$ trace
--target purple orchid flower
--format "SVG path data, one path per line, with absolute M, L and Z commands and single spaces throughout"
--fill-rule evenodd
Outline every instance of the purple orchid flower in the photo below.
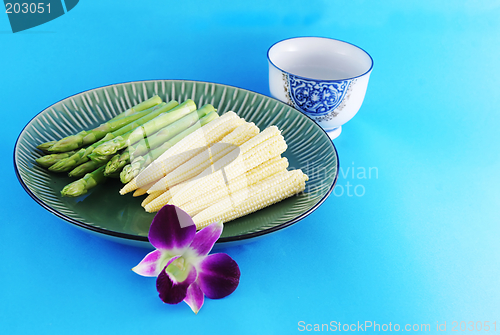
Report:
M 196 227 L 190 216 L 178 207 L 171 205 L 166 205 L 157 213 L 152 222 L 148 236 L 150 243 L 157 249 L 149 253 L 133 270 L 140 275 L 152 277 L 157 276 L 156 286 L 162 301 L 169 304 L 175 304 L 185 301 L 196 314 L 204 304 L 204 296 L 213 299 L 219 299 L 227 296 L 233 292 L 239 284 L 240 272 L 238 265 L 231 257 L 223 253 L 207 255 L 222 233 L 223 227 L 222 223 L 216 222 L 196 232 Z

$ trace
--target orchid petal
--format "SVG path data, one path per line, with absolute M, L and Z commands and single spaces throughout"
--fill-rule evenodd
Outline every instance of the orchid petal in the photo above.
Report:
M 198 282 L 201 289 L 208 298 L 215 299 L 220 299 L 232 293 L 237 287 L 239 283 L 240 271 L 236 262 L 229 256 L 223 253 L 219 253 L 215 254 L 212 254 L 206 257 L 198 266 Z
M 187 251 L 187 255 L 194 257 L 205 257 L 209 253 L 220 236 L 222 232 L 223 228 L 223 224 L 220 222 L 215 222 L 197 232 Z
M 186 278 L 182 281 L 178 282 L 173 275 L 164 270 L 158 276 L 156 284 L 160 299 L 164 302 L 170 304 L 177 304 L 184 300 L 187 295 L 187 291 L 190 285 L 196 280 L 197 276 L 197 272 L 195 267 L 189 264 L 188 267 L 189 267 L 188 272 Z
M 142 261 L 136 266 L 131 270 L 142 276 L 151 277 L 156 277 L 161 271 L 164 267 L 161 266 L 163 253 L 159 250 L 154 250 L 146 255 Z
M 190 216 L 187 213 L 173 205 L 166 205 L 156 214 L 150 227 L 148 237 L 151 244 L 156 248 L 162 250 L 169 250 L 173 254 L 182 254 L 182 252 L 192 241 L 196 232 L 196 227 Z
M 186 298 L 183 300 L 188 304 L 195 314 L 197 314 L 203 305 L 204 301 L 204 294 L 197 283 L 193 282 L 188 288 Z

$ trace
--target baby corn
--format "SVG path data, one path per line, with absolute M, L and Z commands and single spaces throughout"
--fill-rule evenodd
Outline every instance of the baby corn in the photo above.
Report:
M 189 215 L 193 216 L 210 205 L 214 203 L 225 196 L 229 193 L 233 193 L 239 190 L 254 184 L 263 179 L 276 173 L 286 170 L 288 163 L 288 159 L 277 156 L 265 162 L 230 182 L 228 184 L 222 183 L 215 185 L 210 185 L 211 187 L 194 196 L 181 204 L 177 201 L 172 200 L 172 196 L 176 194 L 185 187 L 188 186 L 189 182 L 179 184 L 170 189 L 143 205 L 148 212 L 155 212 L 162 208 L 166 204 L 173 204 L 186 211 Z
M 245 143 L 259 133 L 259 129 L 252 123 L 244 123 L 225 136 L 221 141 L 214 144 L 208 148 L 178 167 L 161 179 L 148 190 L 148 194 L 155 191 L 166 190 L 173 186 L 198 175 L 205 170 L 216 161 L 224 156 L 237 147 Z
M 268 137 L 265 129 L 264 131 L 245 143 L 244 145 L 251 141 L 258 144 L 249 150 L 245 147 L 240 151 L 236 149 L 219 160 L 212 166 L 207 169 L 201 174 L 202 178 L 196 178 L 192 180 L 180 191 L 174 195 L 168 204 L 182 204 L 212 188 L 225 185 L 225 183 L 234 179 L 266 161 L 283 153 L 286 149 L 286 144 L 283 138 L 280 134 Z M 258 137 L 265 138 L 259 144 L 256 138 Z M 242 154 L 243 149 L 248 150 Z
M 174 169 L 200 152 L 213 143 L 218 142 L 227 134 L 240 125 L 245 122 L 233 112 L 229 112 L 199 129 L 186 137 L 164 153 L 154 162 L 139 174 L 135 182 L 138 188 L 157 181 L 166 175 Z
M 252 123 L 248 123 L 233 112 L 229 112 L 198 129 L 174 144 L 119 191 L 123 194 L 135 190 L 134 195 L 143 195 L 147 189 L 148 196 L 143 200 L 142 205 L 147 212 L 156 212 L 167 204 L 177 205 L 192 217 L 198 229 L 202 228 L 217 220 L 227 222 L 269 206 L 304 190 L 308 177 L 300 170 L 287 171 L 288 160 L 280 155 L 288 149 L 285 140 L 276 126 L 271 126 L 259 133 L 259 129 Z
M 142 207 L 144 207 L 154 200 L 160 196 L 165 192 L 161 191 L 158 191 L 150 194 L 145 198 L 141 204 Z
M 257 184 L 256 188 L 230 198 L 211 206 L 194 216 L 193 218 L 198 230 L 218 220 L 223 222 L 227 222 L 261 209 L 283 200 L 295 194 L 299 193 L 305 189 L 305 183 L 308 179 L 307 175 L 303 174 L 301 170 L 293 170 L 270 177 Z
M 275 174 L 285 171 L 288 166 L 288 160 L 285 158 L 276 157 L 266 162 L 265 162 L 230 182 L 225 186 L 219 187 L 191 200 L 187 203 L 178 206 L 185 211 L 191 216 L 194 216 L 203 210 L 219 201 L 221 199 L 229 196 L 247 187 L 249 187 Z

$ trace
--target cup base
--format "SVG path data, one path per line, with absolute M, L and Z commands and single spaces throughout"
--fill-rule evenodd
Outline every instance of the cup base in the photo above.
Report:
M 339 127 L 329 130 L 326 131 L 331 140 L 335 139 L 336 138 L 340 135 L 342 131 L 342 127 L 340 125 Z

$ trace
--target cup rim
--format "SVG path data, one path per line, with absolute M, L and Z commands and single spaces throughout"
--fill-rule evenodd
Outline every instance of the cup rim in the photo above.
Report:
M 327 37 L 315 36 L 298 36 L 296 37 L 286 38 L 276 42 L 270 46 L 267 52 L 267 58 L 270 64 L 282 72 L 293 75 L 293 76 L 307 80 L 310 80 L 326 82 L 331 82 L 351 80 L 361 77 L 371 72 L 372 68 L 373 70 L 374 61 L 370 54 L 362 48 L 352 43 L 337 39 Z M 365 72 L 359 75 L 351 77 L 340 79 L 318 79 L 307 77 L 302 76 L 291 73 L 282 69 L 272 62 L 269 55 L 272 48 L 278 44 L 282 42 L 290 40 L 303 39 L 311 39 L 309 38 L 331 40 L 348 44 L 360 50 L 366 54 L 370 59 L 371 63 L 369 69 Z

